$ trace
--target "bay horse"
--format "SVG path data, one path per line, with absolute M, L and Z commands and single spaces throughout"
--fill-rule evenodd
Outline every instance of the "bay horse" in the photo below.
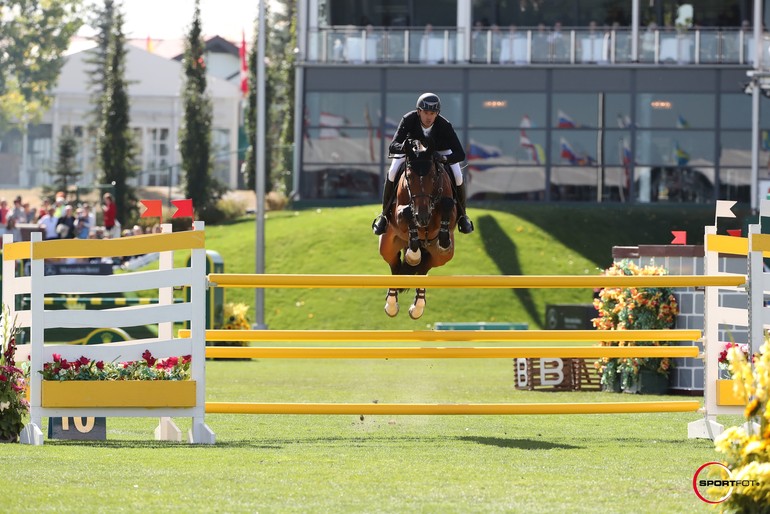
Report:
M 435 152 L 431 140 L 425 142 L 414 140 L 404 145 L 406 158 L 405 166 L 398 180 L 395 201 L 387 213 L 389 223 L 386 232 L 379 238 L 379 253 L 390 266 L 392 275 L 426 275 L 430 269 L 444 265 L 452 259 L 454 254 L 454 233 L 457 215 L 451 181 L 441 162 L 442 157 Z M 417 320 L 422 316 L 426 304 L 425 288 L 417 288 L 414 302 L 409 309 L 410 318 Z M 406 291 L 392 288 L 387 293 L 385 311 L 391 318 L 399 313 L 398 293 Z

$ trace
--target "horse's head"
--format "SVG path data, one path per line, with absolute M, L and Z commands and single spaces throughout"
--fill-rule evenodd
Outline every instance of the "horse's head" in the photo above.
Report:
M 405 181 L 410 198 L 410 206 L 417 226 L 421 228 L 429 225 L 436 204 L 442 196 L 443 188 L 443 178 L 436 162 L 434 149 L 431 141 L 424 142 L 415 140 L 405 145 L 406 163 Z

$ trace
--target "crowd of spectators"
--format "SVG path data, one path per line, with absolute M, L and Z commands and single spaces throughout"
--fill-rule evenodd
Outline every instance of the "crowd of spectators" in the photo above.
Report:
M 37 229 L 42 232 L 44 240 L 57 239 L 95 239 L 116 238 L 129 235 L 137 235 L 145 232 L 138 224 L 130 229 L 123 230 L 117 218 L 116 206 L 111 193 L 105 193 L 102 198 L 102 205 L 95 208 L 89 202 L 67 202 L 63 192 L 57 192 L 53 201 L 45 197 L 38 208 L 32 207 L 30 202 L 17 195 L 11 205 L 6 198 L 0 198 L 0 236 L 7 233 L 13 234 L 15 242 L 22 240 L 21 227 Z M 101 209 L 102 215 L 101 224 L 97 223 L 96 209 Z M 148 233 L 159 231 L 159 226 L 148 229 Z M 2 246 L 2 237 L 0 237 L 0 249 Z

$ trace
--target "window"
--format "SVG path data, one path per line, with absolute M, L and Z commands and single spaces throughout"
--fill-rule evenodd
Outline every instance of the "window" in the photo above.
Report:
M 211 142 L 213 162 L 213 177 L 217 179 L 226 185 L 230 185 L 230 172 L 232 156 L 230 146 L 230 131 L 227 129 L 215 128 L 212 133 L 212 138 Z
M 148 150 L 146 176 L 146 185 L 153 186 L 166 186 L 170 185 L 170 177 L 173 170 L 170 151 L 170 129 L 166 128 L 152 128 L 148 130 L 148 142 L 149 146 Z

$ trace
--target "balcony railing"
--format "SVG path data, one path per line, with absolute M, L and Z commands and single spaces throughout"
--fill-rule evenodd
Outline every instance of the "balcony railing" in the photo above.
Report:
M 364 29 L 353 27 L 330 27 L 310 31 L 306 62 L 329 63 L 356 63 L 448 64 L 465 63 L 519 65 L 540 64 L 595 64 L 600 65 L 632 63 L 632 31 L 627 28 L 599 31 L 583 28 L 565 29 L 559 32 L 533 29 L 502 30 L 493 28 L 472 31 L 468 56 L 464 31 L 455 27 L 450 28 Z M 637 62 L 647 64 L 711 65 L 720 64 L 753 65 L 755 48 L 752 31 L 716 29 L 702 29 L 680 32 L 673 30 L 642 30 L 639 34 Z M 764 35 L 763 47 L 766 56 L 770 50 L 770 36 Z

